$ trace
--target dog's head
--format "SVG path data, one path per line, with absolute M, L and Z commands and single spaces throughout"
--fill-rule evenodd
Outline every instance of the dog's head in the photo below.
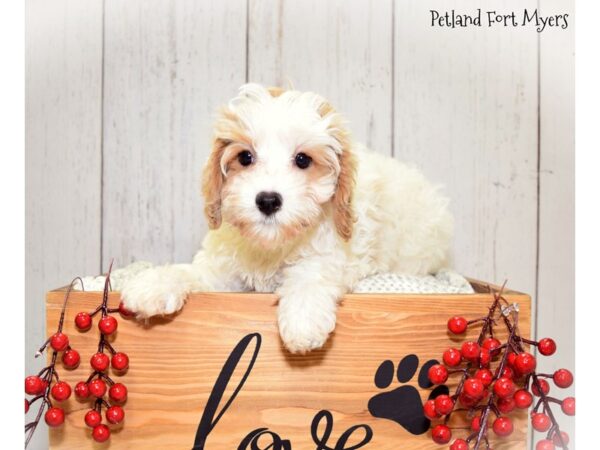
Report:
M 310 92 L 287 91 L 277 88 L 267 88 L 254 84 L 248 84 L 241 87 L 238 95 L 219 111 L 211 153 L 203 173 L 203 194 L 205 198 L 205 211 L 210 229 L 218 228 L 223 220 L 238 228 L 242 235 L 262 245 L 272 247 L 297 236 L 331 214 L 339 235 L 347 241 L 351 236 L 353 220 L 351 201 L 354 182 L 355 163 L 351 148 L 351 141 L 342 119 L 322 97 Z

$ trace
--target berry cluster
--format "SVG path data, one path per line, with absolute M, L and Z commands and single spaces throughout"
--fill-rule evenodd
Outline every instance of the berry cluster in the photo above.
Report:
M 110 314 L 119 312 L 125 318 L 133 316 L 121 303 L 118 308 L 112 309 L 108 308 L 108 302 L 112 262 L 105 283 L 102 303 L 92 313 L 80 312 L 75 316 L 75 324 L 78 330 L 84 332 L 92 328 L 93 317 L 100 313 L 98 324 L 100 335 L 97 352 L 90 357 L 90 364 L 93 371 L 86 381 L 77 383 L 74 389 L 75 397 L 81 401 L 93 398 L 93 408 L 86 413 L 84 420 L 86 425 L 92 428 L 92 438 L 98 442 L 104 442 L 109 439 L 111 432 L 110 428 L 102 422 L 102 407 L 106 408 L 105 417 L 108 424 L 117 425 L 122 423 L 125 415 L 122 405 L 127 400 L 127 389 L 124 384 L 113 381 L 106 373 L 110 366 L 116 374 L 123 375 L 129 367 L 129 359 L 127 354 L 116 351 L 108 340 L 113 338 L 118 327 L 118 320 Z M 57 355 L 62 352 L 62 364 L 67 369 L 74 369 L 78 367 L 81 359 L 79 353 L 70 347 L 68 336 L 62 332 L 67 301 L 76 280 L 82 282 L 80 278 L 75 278 L 66 293 L 57 331 L 44 343 L 35 356 L 40 356 L 49 344 L 53 351 L 51 363 L 36 375 L 27 377 L 25 381 L 25 392 L 35 398 L 25 400 L 25 414 L 29 411 L 30 406 L 39 399 L 42 403 L 35 420 L 25 425 L 26 437 L 26 448 L 40 420 L 46 406 L 45 421 L 51 427 L 61 426 L 65 420 L 65 409 L 53 405 L 52 400 L 63 402 L 71 396 L 72 390 L 69 384 L 60 380 L 56 368 Z M 104 397 L 108 393 L 109 403 Z M 104 351 L 110 352 L 110 358 Z
M 50 364 L 44 368 L 36 375 L 25 377 L 25 393 L 33 398 L 25 399 L 25 413 L 27 413 L 32 405 L 39 400 L 41 404 L 35 419 L 25 425 L 26 440 L 25 447 L 28 445 L 40 421 L 43 413 L 46 424 L 51 427 L 57 427 L 63 424 L 65 419 L 65 413 L 63 408 L 54 405 L 53 400 L 59 403 L 66 401 L 71 395 L 71 387 L 67 382 L 61 381 L 56 366 L 59 353 L 62 353 L 61 361 L 64 368 L 70 370 L 77 368 L 80 362 L 80 354 L 70 346 L 68 336 L 62 332 L 64 321 L 66 306 L 69 296 L 76 281 L 82 282 L 80 278 L 76 278 L 71 283 L 66 293 L 57 330 L 53 335 L 49 337 L 36 354 L 36 358 L 42 355 L 49 345 L 53 351 Z
M 86 381 L 78 382 L 75 387 L 75 395 L 81 402 L 93 398 L 93 408 L 86 413 L 84 419 L 85 424 L 92 428 L 92 438 L 98 442 L 106 442 L 110 437 L 111 431 L 107 425 L 102 423 L 102 407 L 106 408 L 105 415 L 106 421 L 112 425 L 119 425 L 124 421 L 125 413 L 122 404 L 127 400 L 127 389 L 125 385 L 115 381 L 106 374 L 110 366 L 116 374 L 124 374 L 129 366 L 129 359 L 127 354 L 116 351 L 109 341 L 118 328 L 118 321 L 111 313 L 119 313 L 124 317 L 129 317 L 133 314 L 125 308 L 122 303 L 115 309 L 108 308 L 108 303 L 110 280 L 110 268 L 106 278 L 102 303 L 92 313 L 80 312 L 75 316 L 75 326 L 82 332 L 88 331 L 92 326 L 93 317 L 99 313 L 101 317 L 98 323 L 100 335 L 97 352 L 90 357 L 90 364 L 93 370 Z M 104 398 L 107 393 L 110 403 Z M 110 353 L 110 357 L 106 354 L 105 349 Z
M 455 335 L 464 334 L 470 325 L 483 324 L 477 341 L 465 341 L 460 348 L 449 348 L 443 354 L 443 364 L 436 364 L 429 369 L 428 376 L 433 384 L 444 384 L 451 374 L 460 374 L 461 378 L 453 395 L 441 395 L 424 403 L 424 413 L 431 420 L 440 419 L 445 416 L 443 422 L 432 428 L 432 440 L 439 444 L 449 444 L 452 438 L 452 431 L 448 425 L 451 414 L 465 410 L 470 421 L 470 434 L 464 439 L 454 439 L 449 450 L 490 449 L 488 434 L 489 427 L 500 439 L 513 433 L 513 422 L 507 415 L 516 409 L 528 409 L 534 402 L 534 398 L 538 397 L 531 413 L 531 420 L 534 430 L 546 433 L 546 437 L 537 443 L 536 450 L 553 450 L 557 448 L 567 449 L 569 435 L 561 431 L 550 406 L 554 403 L 559 405 L 564 413 L 571 416 L 575 414 L 575 400 L 572 396 L 561 400 L 548 396 L 551 387 L 546 379 L 551 379 L 558 388 L 567 388 L 573 384 L 573 375 L 566 369 L 560 369 L 552 374 L 541 374 L 536 372 L 537 358 L 526 351 L 525 345 L 535 346 L 541 355 L 548 356 L 556 352 L 556 343 L 548 337 L 536 342 L 521 337 L 518 331 L 518 304 L 508 304 L 501 291 L 493 294 L 494 299 L 487 316 L 468 321 L 462 317 L 453 317 L 448 320 L 448 330 Z M 509 334 L 505 343 L 494 337 L 494 327 L 500 320 Z

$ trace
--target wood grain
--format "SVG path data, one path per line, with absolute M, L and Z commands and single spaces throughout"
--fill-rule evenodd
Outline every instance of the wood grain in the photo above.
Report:
M 445 186 L 455 218 L 455 264 L 458 271 L 501 283 L 505 279 L 523 292 L 534 292 L 536 286 L 537 166 L 537 36 L 536 30 L 512 27 L 452 29 L 431 26 L 430 9 L 443 13 L 455 9 L 459 13 L 475 13 L 478 8 L 509 12 L 516 8 L 514 2 L 493 0 L 485 3 L 485 8 L 476 0 L 442 2 L 430 0 L 417 2 L 395 2 L 394 77 L 394 153 L 397 158 L 417 165 L 433 180 Z M 519 2 L 519 9 L 536 7 L 536 0 Z
M 63 284 L 79 273 L 96 273 L 100 272 L 101 122 L 102 27 L 102 0 L 32 0 L 25 2 L 26 25 L 25 84 L 25 180 L 26 241 L 25 246 L 25 321 L 27 329 L 25 339 L 26 369 L 28 373 L 37 372 L 43 362 L 32 358 L 36 350 L 45 339 L 44 296 L 49 287 Z M 47 448 L 45 433 L 41 429 L 29 446 L 31 450 Z
M 381 450 L 397 449 L 400 442 L 407 449 L 430 449 L 433 445 L 428 434 L 413 436 L 393 421 L 373 418 L 367 410 L 368 399 L 383 391 L 391 391 L 402 385 L 395 380 L 387 389 L 380 390 L 374 384 L 374 375 L 380 363 L 388 359 L 397 364 L 406 354 L 417 354 L 422 364 L 431 358 L 440 358 L 443 351 L 454 343 L 445 330 L 448 314 L 461 313 L 469 317 L 478 317 L 485 313 L 490 301 L 489 294 L 457 295 L 348 295 L 339 309 L 337 329 L 324 349 L 304 356 L 288 354 L 281 345 L 276 328 L 276 297 L 266 294 L 198 293 L 191 296 L 181 313 L 170 319 L 154 319 L 146 327 L 131 320 L 121 320 L 113 346 L 129 354 L 131 363 L 127 374 L 117 378 L 129 387 L 125 426 L 112 436 L 109 449 L 133 448 L 189 449 L 192 445 L 196 428 L 210 392 L 225 360 L 239 340 L 249 333 L 261 333 L 263 343 L 255 366 L 239 396 L 210 435 L 206 445 L 208 449 L 234 449 L 250 431 L 263 426 L 291 441 L 294 449 L 314 449 L 309 430 L 313 416 L 321 409 L 331 410 L 334 420 L 331 447 L 343 431 L 362 422 L 372 427 L 374 434 L 372 442 L 365 447 Z M 87 361 L 97 345 L 98 333 L 95 326 L 87 334 L 73 330 L 72 317 L 80 310 L 92 310 L 101 300 L 101 293 L 78 293 L 70 297 L 65 331 L 82 355 L 82 365 L 73 372 L 61 371 L 61 377 L 72 383 L 85 379 L 90 371 Z M 94 448 L 82 419 L 88 406 L 71 398 L 67 403 L 68 413 L 66 426 L 51 432 L 51 449 Z M 515 425 L 517 430 L 511 438 L 493 447 L 500 449 L 525 449 L 525 416 L 521 415 Z M 521 308 L 520 323 L 525 336 L 530 325 L 530 300 L 525 294 L 507 294 L 508 300 L 518 302 Z M 57 323 L 64 292 L 48 293 L 47 312 L 49 329 Z M 247 352 L 240 362 L 224 398 L 228 398 L 245 369 L 251 352 Z M 406 384 L 420 390 L 420 397 L 425 400 L 430 390 L 418 388 L 416 375 Z M 111 293 L 110 304 L 118 305 L 119 293 Z
M 391 154 L 392 60 L 392 7 L 390 1 L 360 0 L 307 1 L 263 0 L 249 0 L 248 65 L 249 81 L 286 87 L 291 83 L 295 89 L 313 91 L 325 96 L 349 121 L 349 127 L 356 139 L 374 150 L 387 155 Z
M 105 37 L 103 217 L 103 268 L 107 267 L 112 257 L 120 267 L 135 260 L 147 260 L 157 263 L 190 261 L 206 231 L 200 195 L 200 172 L 210 150 L 212 116 L 217 107 L 232 97 L 245 79 L 245 0 L 208 1 L 180 0 L 167 2 L 158 0 L 112 0 L 106 2 Z

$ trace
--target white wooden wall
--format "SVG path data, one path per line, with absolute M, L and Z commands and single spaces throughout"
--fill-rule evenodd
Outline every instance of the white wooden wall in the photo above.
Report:
M 455 267 L 466 275 L 499 283 L 508 278 L 510 287 L 532 294 L 536 302 L 534 333 L 556 336 L 562 347 L 547 370 L 561 366 L 574 367 L 574 68 L 574 29 L 537 32 L 528 28 L 450 30 L 430 27 L 429 9 L 474 11 L 479 1 L 306 0 L 27 0 L 26 59 L 26 162 L 27 258 L 26 321 L 27 371 L 34 371 L 33 353 L 45 335 L 43 313 L 44 292 L 79 275 L 100 273 L 114 257 L 119 267 L 140 258 L 159 263 L 190 260 L 206 231 L 199 191 L 199 172 L 209 149 L 211 115 L 217 106 L 230 98 L 245 80 L 317 91 L 328 98 L 349 118 L 354 135 L 377 151 L 418 165 L 432 179 L 445 185 L 456 218 Z M 574 13 L 573 1 L 542 1 L 542 13 Z M 486 8 L 509 11 L 517 7 L 513 1 L 486 1 Z M 538 0 L 526 0 L 517 6 L 535 9 Z

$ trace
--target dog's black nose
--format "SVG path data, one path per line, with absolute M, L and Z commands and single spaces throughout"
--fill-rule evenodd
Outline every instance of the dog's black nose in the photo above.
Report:
M 274 213 L 280 209 L 282 205 L 282 198 L 280 194 L 276 192 L 261 192 L 257 194 L 255 202 L 259 210 L 264 214 L 268 216 Z

